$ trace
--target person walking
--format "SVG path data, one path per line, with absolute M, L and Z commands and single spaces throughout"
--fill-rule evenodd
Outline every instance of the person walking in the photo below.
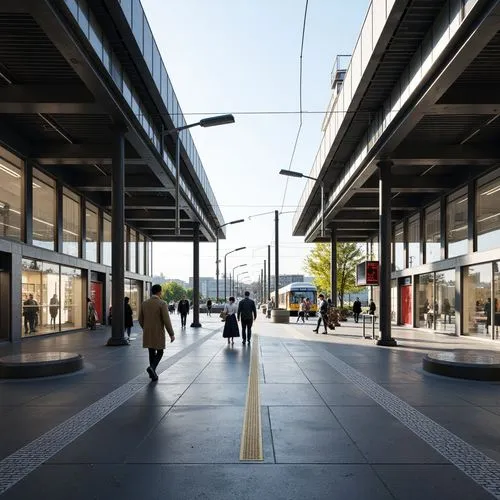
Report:
M 181 327 L 185 328 L 186 326 L 186 319 L 190 309 L 190 304 L 185 295 L 183 297 L 179 302 L 177 308 L 178 313 L 181 315 Z
M 311 306 L 311 302 L 309 298 L 306 298 L 305 301 L 305 319 L 308 320 L 310 315 Z
M 359 297 L 357 297 L 353 304 L 352 308 L 354 317 L 355 324 L 359 322 L 359 317 L 362 311 L 361 303 L 359 299 Z
M 318 299 L 319 297 L 318 308 L 319 316 L 317 324 L 316 329 L 312 330 L 316 333 L 319 333 L 319 329 L 322 321 L 323 321 L 324 330 L 323 334 L 328 334 L 327 328 L 328 320 L 327 316 L 328 310 L 328 304 L 325 298 L 324 294 L 319 294 Z
M 149 365 L 146 370 L 150 378 L 154 381 L 158 380 L 156 369 L 163 355 L 166 343 L 165 328 L 170 338 L 170 342 L 174 342 L 175 336 L 171 322 L 167 303 L 161 299 L 162 290 L 160 285 L 156 284 L 151 289 L 152 297 L 142 303 L 139 314 L 139 323 L 143 331 L 143 348 L 148 348 L 149 358 Z
M 29 294 L 28 299 L 23 302 L 23 307 L 24 325 L 25 335 L 31 334 L 36 332 L 35 325 L 35 321 L 37 313 L 37 309 L 38 307 L 36 302 L 33 297 L 33 294 Z
M 87 297 L 87 327 L 91 330 L 95 330 L 96 328 L 96 311 L 95 306 L 91 299 Z
M 55 329 L 56 327 L 56 319 L 58 314 L 59 308 L 59 302 L 57 296 L 58 295 L 54 293 L 54 294 L 50 300 L 49 310 L 50 318 L 50 326 Z
M 130 301 L 129 297 L 125 297 L 124 300 L 125 303 L 124 308 L 124 324 L 127 335 L 130 340 L 131 327 L 132 328 L 133 326 L 133 311 L 130 305 L 129 301 Z
M 227 344 L 234 344 L 234 337 L 238 337 L 240 336 L 238 324 L 236 317 L 236 314 L 238 310 L 238 307 L 235 303 L 235 299 L 232 295 L 224 306 L 223 313 L 225 317 L 225 323 L 223 331 L 223 338 L 227 338 Z
M 212 304 L 212 302 L 210 298 L 209 298 L 206 303 L 207 311 L 207 315 L 210 316 L 211 316 Z
M 242 333 L 242 343 L 244 346 L 246 341 L 250 345 L 251 335 L 251 330 L 253 322 L 257 316 L 255 302 L 249 298 L 250 292 L 245 290 L 245 298 L 239 302 L 238 307 L 238 321 L 241 321 Z
M 371 302 L 370 300 L 369 309 L 369 314 L 371 315 L 375 315 L 376 307 L 375 303 L 372 298 Z
M 484 313 L 486 317 L 485 327 L 486 325 L 485 333 L 489 335 L 489 333 L 488 329 L 491 324 L 491 308 L 492 306 L 491 297 L 488 297 L 487 301 L 484 306 Z
M 302 299 L 300 303 L 299 308 L 298 316 L 296 322 L 297 324 L 299 321 L 299 319 L 302 319 L 302 322 L 305 323 L 305 310 L 306 306 L 305 299 Z

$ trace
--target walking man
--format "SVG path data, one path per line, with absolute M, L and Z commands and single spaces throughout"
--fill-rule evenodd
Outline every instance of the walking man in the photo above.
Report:
M 245 298 L 239 302 L 238 307 L 237 318 L 240 322 L 241 319 L 243 346 L 247 341 L 250 345 L 251 335 L 251 330 L 253 322 L 257 317 L 255 302 L 249 298 L 250 292 L 245 291 Z
M 353 304 L 352 308 L 354 317 L 355 323 L 358 323 L 360 314 L 362 310 L 361 303 L 359 299 L 359 297 L 357 297 Z
M 185 328 L 186 326 L 186 319 L 190 309 L 190 304 L 185 295 L 182 300 L 180 300 L 178 304 L 178 313 L 180 313 L 181 317 L 181 327 Z
M 328 334 L 327 328 L 328 318 L 327 319 L 328 308 L 328 304 L 323 293 L 318 295 L 319 301 L 318 306 L 319 316 L 317 324 L 316 329 L 312 330 L 316 333 L 319 333 L 319 329 L 322 321 L 323 321 L 324 330 L 323 334 Z
M 212 302 L 210 298 L 209 298 L 206 303 L 207 311 L 207 315 L 210 316 L 211 316 L 212 304 Z
M 158 380 L 156 369 L 162 357 L 165 346 L 165 328 L 170 338 L 170 342 L 174 341 L 175 337 L 170 318 L 167 303 L 161 299 L 161 285 L 155 284 L 152 288 L 152 297 L 142 303 L 139 315 L 139 323 L 143 330 L 143 347 L 148 349 L 149 353 L 149 365 L 146 370 L 152 380 L 154 381 Z

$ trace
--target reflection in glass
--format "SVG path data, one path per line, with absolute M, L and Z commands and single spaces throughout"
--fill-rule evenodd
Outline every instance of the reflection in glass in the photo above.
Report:
M 500 318 L 500 261 L 493 262 L 494 280 L 494 298 L 492 306 L 493 307 L 492 316 L 490 317 L 494 318 L 494 321 L 491 321 L 493 329 L 493 322 L 494 324 L 494 331 L 492 331 L 492 335 L 494 339 L 499 340 Z
M 79 328 L 83 327 L 82 305 L 84 300 L 83 287 L 82 271 L 79 269 L 61 266 L 61 330 L 66 330 Z
M 439 331 L 444 331 L 451 334 L 456 334 L 455 311 L 455 269 L 435 273 L 436 289 L 436 299 L 438 306 L 438 310 L 436 318 L 436 329 Z
M 97 262 L 98 248 L 98 212 L 96 207 L 89 205 L 86 209 L 86 231 L 85 244 L 86 252 L 85 256 L 88 261 Z
M 425 210 L 425 262 L 429 263 L 437 261 L 441 259 L 440 229 L 440 208 L 438 203 Z
M 476 205 L 477 237 L 477 250 L 481 251 L 498 248 L 500 239 L 500 176 L 494 180 L 483 185 L 477 188 Z
M 102 254 L 102 264 L 109 266 L 111 266 L 112 261 L 111 252 L 111 243 L 112 237 L 111 230 L 112 232 L 111 224 L 111 220 L 108 215 L 103 214 L 103 231 Z
M 403 224 L 400 224 L 395 227 L 394 240 L 394 245 L 395 253 L 394 260 L 395 270 L 397 271 L 402 270 L 406 267 L 405 263 L 404 240 L 405 242 Z
M 408 230 L 408 265 L 410 268 L 419 266 L 421 264 L 420 259 L 420 215 L 417 215 L 409 219 Z
M 447 204 L 447 235 L 448 257 L 453 257 L 466 254 L 468 250 L 468 226 L 467 203 L 467 187 L 448 197 Z
M 21 240 L 22 214 L 22 199 L 21 195 L 22 183 L 22 161 L 8 152 L 0 147 L 0 236 L 17 240 Z
M 129 258 L 129 271 L 133 272 L 135 273 L 137 269 L 136 268 L 136 231 L 132 229 L 130 229 L 129 248 L 128 256 Z
M 437 315 L 439 308 L 438 304 L 434 297 L 434 273 L 426 273 L 418 276 L 417 286 L 416 309 L 418 316 L 417 325 L 423 328 L 435 328 L 435 316 Z
M 79 256 L 81 226 L 80 211 L 80 205 L 78 196 L 66 189 L 64 189 L 63 194 L 63 243 L 62 250 L 65 254 L 77 257 Z
M 144 260 L 144 237 L 142 234 L 138 233 L 138 244 L 137 248 L 138 256 L 138 267 L 137 272 L 140 274 L 144 274 L 144 267 L 145 269 Z
M 489 332 L 489 327 L 491 323 L 491 295 L 492 263 L 486 263 L 488 264 L 476 265 L 464 268 L 463 279 L 463 328 L 464 334 L 475 335 L 487 335 Z
M 33 245 L 41 247 L 50 250 L 55 250 L 55 235 L 56 213 L 56 200 L 54 182 L 49 178 L 37 170 L 33 170 Z

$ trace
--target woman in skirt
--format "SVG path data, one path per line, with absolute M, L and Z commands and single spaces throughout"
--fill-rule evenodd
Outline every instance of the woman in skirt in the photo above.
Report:
M 234 344 L 234 337 L 238 337 L 240 336 L 238 324 L 236 315 L 238 308 L 235 302 L 235 297 L 229 297 L 229 302 L 224 305 L 225 323 L 223 333 L 223 338 L 227 338 L 227 344 Z

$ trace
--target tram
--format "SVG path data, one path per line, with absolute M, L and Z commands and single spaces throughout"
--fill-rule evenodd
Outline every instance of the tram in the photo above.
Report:
M 300 308 L 301 300 L 309 298 L 311 304 L 310 315 L 314 316 L 317 311 L 317 290 L 316 286 L 310 283 L 300 282 L 295 282 L 280 288 L 278 292 L 278 307 L 281 309 L 285 309 L 289 311 L 291 315 L 298 315 Z M 271 296 L 275 302 L 274 291 Z

